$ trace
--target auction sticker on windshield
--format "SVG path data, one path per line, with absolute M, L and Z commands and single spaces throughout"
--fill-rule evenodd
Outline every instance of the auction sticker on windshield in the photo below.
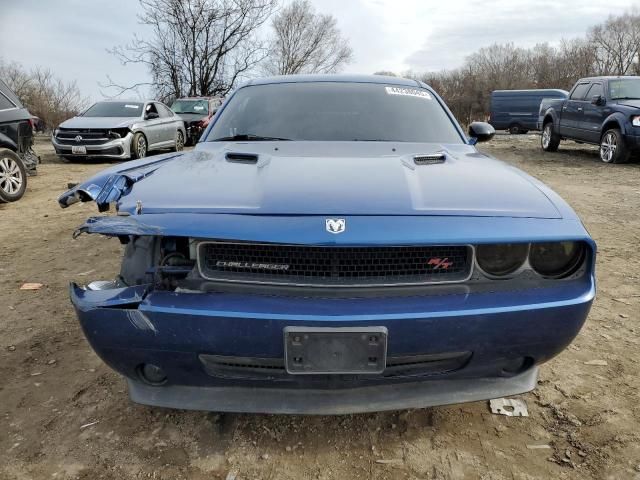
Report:
M 386 86 L 385 89 L 387 94 L 392 95 L 412 96 L 417 97 L 423 98 L 431 101 L 431 95 L 426 91 L 419 89 L 410 88 L 402 87 L 396 87 Z

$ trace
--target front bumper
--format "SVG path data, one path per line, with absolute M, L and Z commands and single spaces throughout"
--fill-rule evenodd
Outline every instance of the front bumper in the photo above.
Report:
M 534 390 L 537 381 L 538 367 L 532 367 L 523 373 L 509 378 L 486 378 L 447 380 L 435 379 L 424 381 L 336 390 L 316 389 L 295 390 L 282 388 L 230 387 L 200 387 L 176 385 L 157 388 L 128 378 L 130 398 L 137 403 L 160 407 L 227 412 L 287 414 L 347 414 L 427 407 L 470 402 L 519 394 Z
M 131 145 L 133 134 L 129 132 L 125 137 L 114 139 L 104 143 L 98 144 L 90 144 L 80 142 L 73 145 L 66 143 L 62 143 L 52 135 L 52 143 L 58 156 L 85 158 L 87 157 L 123 159 L 131 159 Z M 72 146 L 86 146 L 87 154 L 76 154 L 72 153 Z
M 578 281 L 567 282 L 558 287 L 521 291 L 372 298 L 321 298 L 281 297 L 227 293 L 201 293 L 150 291 L 144 286 L 92 291 L 71 285 L 71 297 L 86 337 L 100 357 L 115 370 L 127 377 L 131 397 L 135 402 L 166 407 L 241 412 L 337 414 L 430 406 L 480 400 L 522 393 L 535 387 L 537 365 L 560 353 L 576 336 L 587 317 L 595 292 L 594 278 L 588 276 Z M 418 355 L 429 356 L 470 352 L 463 363 L 416 373 L 352 375 L 248 375 L 212 371 L 202 360 L 206 356 L 281 360 L 284 355 L 283 329 L 288 326 L 335 327 L 386 327 L 388 331 L 388 359 Z M 140 366 L 147 363 L 160 366 L 166 372 L 167 382 L 159 387 L 145 384 L 140 375 Z

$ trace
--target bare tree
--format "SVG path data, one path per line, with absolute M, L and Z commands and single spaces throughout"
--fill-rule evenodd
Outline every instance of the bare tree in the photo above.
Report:
M 276 0 L 139 0 L 143 11 L 138 20 L 150 30 L 149 36 L 144 38 L 136 34 L 129 44 L 111 50 L 125 65 L 133 63 L 147 65 L 152 81 L 129 85 L 120 85 L 108 77 L 108 83 L 101 86 L 116 92 L 115 96 L 144 86 L 151 87 L 160 99 L 166 99 L 182 96 L 211 95 L 225 95 L 266 56 L 267 49 L 256 37 L 256 31 L 270 16 L 276 4 Z
M 54 128 L 63 121 L 77 114 L 88 106 L 90 100 L 82 95 L 75 81 L 65 81 L 55 76 L 51 70 L 39 67 L 28 71 L 21 64 L 14 62 L 6 63 L 0 59 L 0 73 L 7 84 L 27 107 L 31 113 L 41 118 L 48 128 Z
M 610 16 L 603 24 L 594 26 L 589 30 L 588 39 L 594 48 L 596 65 L 598 72 L 620 75 L 625 75 L 632 71 L 632 67 L 638 60 L 638 52 L 640 41 L 640 16 L 636 14 L 628 14 L 617 17 Z
M 334 73 L 352 60 L 352 50 L 338 29 L 336 18 L 331 15 L 316 13 L 309 0 L 295 0 L 275 15 L 272 22 L 274 37 L 270 43 L 269 56 L 263 66 L 265 73 L 276 75 L 307 73 Z

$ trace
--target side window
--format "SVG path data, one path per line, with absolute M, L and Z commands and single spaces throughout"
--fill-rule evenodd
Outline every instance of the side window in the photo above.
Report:
M 598 83 L 596 83 L 591 86 L 586 96 L 586 100 L 591 101 L 593 97 L 598 96 L 604 96 L 603 88 L 602 84 Z
M 174 116 L 174 114 L 168 107 L 163 104 L 156 104 L 157 107 L 161 117 L 170 117 Z
M 0 94 L 0 110 L 3 110 L 15 108 L 17 107 L 6 97 L 1 93 Z
M 159 103 L 154 103 L 153 105 L 155 106 L 156 110 L 161 118 L 166 118 L 168 115 L 165 109 L 163 109 L 163 105 Z
M 571 95 L 570 99 L 575 100 L 583 100 L 588 89 L 589 85 L 589 83 L 580 83 L 574 90 Z
M 145 110 L 145 115 L 151 113 L 159 113 L 154 103 L 150 103 L 146 105 Z

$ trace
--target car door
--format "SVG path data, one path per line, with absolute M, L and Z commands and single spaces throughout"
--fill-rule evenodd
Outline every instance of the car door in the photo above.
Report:
M 174 144 L 176 136 L 176 128 L 175 117 L 172 111 L 162 103 L 156 102 L 155 104 L 156 108 L 160 115 L 161 125 L 159 142 L 162 147 L 171 146 Z
M 611 109 L 606 105 L 597 105 L 592 103 L 595 96 L 599 96 L 604 99 L 605 97 L 604 88 L 602 82 L 594 82 L 589 89 L 586 95 L 582 121 L 580 127 L 583 133 L 585 140 L 594 143 L 599 143 L 601 134 L 601 128 L 606 117 L 611 113 Z
M 162 119 L 154 102 L 148 102 L 145 107 L 145 116 L 144 129 L 149 145 L 149 149 L 153 148 L 157 148 L 161 140 Z M 158 116 L 155 118 L 149 118 L 149 116 L 155 114 Z
M 573 138 L 579 138 L 580 132 L 579 125 L 583 117 L 584 105 L 584 99 L 589 88 L 590 82 L 582 82 L 575 86 L 571 93 L 569 99 L 563 104 L 560 121 L 560 135 L 567 136 Z

